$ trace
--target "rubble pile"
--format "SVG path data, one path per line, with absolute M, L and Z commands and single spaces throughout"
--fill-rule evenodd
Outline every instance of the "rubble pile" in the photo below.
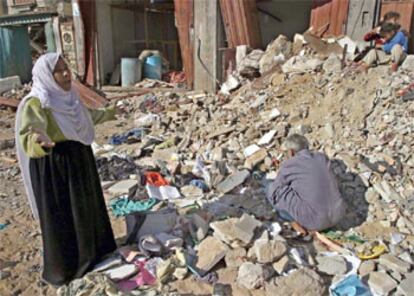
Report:
M 268 46 L 265 52 L 241 47 L 237 54 L 238 67 L 223 86 L 221 94 L 213 95 L 200 92 L 176 92 L 151 93 L 123 101 L 129 112 L 128 117 L 135 120 L 134 141 L 126 141 L 108 154 L 131 147 L 124 174 L 120 159 L 98 160 L 98 166 L 104 180 L 119 180 L 131 178 L 138 181 L 113 185 L 123 197 L 138 202 L 134 206 L 159 215 L 158 220 L 167 221 L 149 231 L 144 224 L 140 231 L 137 254 L 145 254 L 145 269 L 155 268 L 153 274 L 163 286 L 162 291 L 180 290 L 177 280 L 207 282 L 217 295 L 249 295 L 254 292 L 263 295 L 321 295 L 351 286 L 384 295 L 398 291 L 402 295 L 409 295 L 411 286 L 414 224 L 411 217 L 414 203 L 413 171 L 414 159 L 410 152 L 414 144 L 412 117 L 414 105 L 395 94 L 413 81 L 413 74 L 404 67 L 397 73 L 389 74 L 386 66 L 371 69 L 367 74 L 358 73 L 349 66 L 345 66 L 337 48 L 320 54 L 311 46 L 304 46 L 305 38 L 296 37 L 293 43 L 281 36 Z M 307 135 L 314 149 L 325 152 L 331 159 L 341 192 L 348 205 L 347 214 L 337 227 L 322 234 L 328 241 L 328 250 L 318 240 L 307 237 L 302 238 L 274 213 L 264 197 L 264 185 L 276 177 L 279 164 L 285 159 L 279 148 L 286 136 L 293 133 Z M 145 171 L 157 172 L 162 183 L 156 191 L 141 178 Z M 170 214 L 162 211 L 174 211 L 173 219 L 166 219 Z M 149 197 L 160 202 L 143 203 Z M 108 160 L 114 162 L 114 167 L 107 168 Z
M 293 43 L 281 35 L 263 51 L 242 46 L 237 49 L 237 68 L 223 85 L 218 96 L 201 92 L 153 92 L 120 101 L 128 111 L 123 120 L 134 122 L 134 129 L 110 137 L 111 144 L 94 148 L 99 172 L 111 198 L 111 209 L 117 217 L 126 216 L 128 232 L 127 243 L 114 257 L 100 265 L 95 272 L 103 272 L 125 293 L 147 286 L 169 293 L 228 295 L 325 295 L 329 291 L 334 295 L 347 295 L 344 291 L 354 288 L 369 296 L 371 291 L 380 295 L 410 295 L 413 283 L 414 211 L 414 156 L 410 153 L 414 145 L 413 102 L 403 100 L 396 93 L 413 82 L 413 68 L 404 64 L 397 73 L 390 74 L 386 65 L 373 68 L 366 73 L 357 73 L 350 63 L 350 53 L 345 52 L 339 43 L 325 43 L 305 35 L 296 35 Z M 275 178 L 280 164 L 285 158 L 280 148 L 285 138 L 294 133 L 306 135 L 313 149 L 321 151 L 331 158 L 333 171 L 337 177 L 340 190 L 348 206 L 346 215 L 336 228 L 325 231 L 317 236 L 301 236 L 275 213 L 265 198 L 265 186 Z M 60 291 L 64 295 L 77 284 L 72 284 Z

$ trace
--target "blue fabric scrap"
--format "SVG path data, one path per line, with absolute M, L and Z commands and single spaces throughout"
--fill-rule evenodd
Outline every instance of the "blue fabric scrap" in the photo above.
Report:
M 114 200 L 110 202 L 110 207 L 113 213 L 116 217 L 125 216 L 131 213 L 136 212 L 148 211 L 149 210 L 158 202 L 158 200 L 151 198 L 143 201 L 139 201 L 129 200 L 128 198 L 122 197 L 124 198 L 119 198 Z
M 126 143 L 131 140 L 136 140 L 141 139 L 143 138 L 145 134 L 145 130 L 142 128 L 135 128 L 131 130 L 122 134 L 117 135 L 113 135 L 109 140 L 109 144 L 112 145 L 120 145 Z
M 363 283 L 357 275 L 354 274 L 347 277 L 333 287 L 330 288 L 332 296 L 372 296 L 372 294 L 368 287 Z

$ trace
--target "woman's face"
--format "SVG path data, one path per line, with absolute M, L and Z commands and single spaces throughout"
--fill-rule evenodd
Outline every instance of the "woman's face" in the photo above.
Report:
M 59 59 L 55 67 L 53 74 L 54 78 L 57 83 L 62 89 L 66 91 L 70 91 L 71 89 L 71 83 L 72 77 L 71 72 L 67 65 L 62 58 L 59 58 Z

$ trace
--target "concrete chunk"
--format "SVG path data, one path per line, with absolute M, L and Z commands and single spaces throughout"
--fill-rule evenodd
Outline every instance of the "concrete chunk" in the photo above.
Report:
M 266 133 L 266 134 L 262 136 L 258 143 L 258 145 L 266 145 L 270 143 L 277 132 L 276 130 L 270 130 L 270 131 Z
M 222 182 L 218 184 L 216 188 L 219 192 L 223 193 L 227 193 L 231 191 L 235 188 L 240 185 L 248 178 L 250 174 L 248 170 L 241 170 L 243 171 L 238 171 L 232 175 Z
M 316 258 L 317 263 L 318 261 L 318 265 L 317 267 L 320 272 L 323 272 L 330 275 L 341 275 L 346 273 L 347 269 L 347 265 L 346 261 L 343 257 L 339 256 L 321 256 Z
M 253 246 L 254 252 L 259 263 L 271 263 L 279 259 L 286 253 L 287 249 L 286 244 L 280 241 L 271 240 L 273 241 L 268 241 L 260 239 L 259 239 L 257 240 L 256 240 Z
M 280 275 L 287 270 L 289 263 L 289 257 L 286 255 L 285 255 L 276 262 L 272 265 L 275 271 Z
M 398 283 L 387 274 L 383 272 L 373 272 L 369 274 L 368 283 L 368 285 L 376 292 L 382 295 L 387 295 L 397 287 Z
M 238 238 L 247 244 L 250 243 L 254 236 L 254 232 L 256 228 L 262 226 L 262 223 L 254 218 L 253 216 L 247 214 L 243 214 L 239 221 L 235 223 L 235 227 L 238 231 Z
M 406 262 L 402 260 L 397 257 L 390 254 L 385 254 L 380 257 L 379 262 L 382 265 L 388 269 L 401 273 L 405 273 L 409 271 L 411 266 L 410 263 Z
M 405 279 L 401 282 L 398 288 L 398 292 L 406 296 L 413 295 L 414 291 L 414 272 L 407 274 Z
M 261 162 L 266 158 L 267 154 L 267 150 L 265 149 L 260 149 L 260 150 L 256 152 L 252 155 L 247 158 L 244 165 L 247 169 L 251 169 L 255 166 Z
M 229 251 L 227 253 L 225 257 L 226 266 L 231 268 L 235 268 L 239 267 L 244 263 L 247 253 L 245 249 L 243 248 L 237 248 Z
M 241 265 L 238 272 L 237 283 L 238 281 L 239 285 L 243 286 L 248 289 L 254 289 L 258 288 L 263 285 L 265 279 L 263 267 L 261 265 L 252 263 L 250 262 L 246 262 Z
M 110 187 L 108 190 L 110 194 L 117 195 L 128 195 L 132 194 L 135 189 L 136 189 L 138 185 L 138 181 L 136 180 L 123 180 Z
M 196 266 L 202 273 L 205 273 L 212 269 L 218 262 L 224 258 L 228 250 L 228 247 L 215 237 L 209 236 L 201 242 L 198 248 L 198 258 Z

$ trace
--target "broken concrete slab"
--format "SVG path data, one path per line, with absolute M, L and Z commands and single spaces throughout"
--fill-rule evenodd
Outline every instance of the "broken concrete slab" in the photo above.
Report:
M 245 258 L 246 258 L 247 253 L 245 249 L 243 248 L 237 248 L 228 251 L 225 257 L 225 262 L 227 267 L 233 268 L 237 268 L 241 266 L 246 260 Z
M 193 238 L 199 241 L 203 240 L 206 236 L 208 232 L 209 228 L 207 221 L 205 221 L 202 217 L 197 214 L 192 214 L 191 219 L 190 232 Z
M 414 71 L 414 55 L 410 54 L 412 55 L 407 55 L 406 59 L 404 61 L 401 66 L 401 69 L 408 71 Z
M 254 144 L 252 145 L 251 145 L 245 148 L 243 152 L 245 157 L 247 158 L 259 151 L 260 151 L 261 148 L 258 145 Z
M 360 277 L 363 277 L 376 270 L 376 265 L 374 261 L 372 260 L 368 260 L 370 261 L 366 261 L 362 262 L 358 270 Z
M 235 229 L 235 225 L 238 221 L 238 218 L 230 218 L 222 221 L 218 221 L 211 223 L 210 222 L 210 226 L 214 231 L 214 236 L 215 236 L 219 239 L 227 244 L 231 245 L 235 242 L 234 241 L 238 240 L 237 230 Z
M 292 42 L 285 36 L 279 35 L 275 40 L 268 44 L 265 52 L 261 58 L 259 63 L 260 69 L 260 73 L 263 74 L 270 70 L 275 66 L 283 63 L 287 57 L 291 55 L 292 49 Z
M 384 272 L 372 272 L 369 274 L 368 281 L 368 285 L 376 292 L 382 295 L 387 295 L 392 291 L 398 286 L 398 283 L 387 274 Z
M 261 148 L 261 149 L 252 155 L 247 158 L 244 164 L 244 167 L 251 170 L 252 169 L 258 164 L 264 161 L 268 154 L 267 155 L 267 150 L 263 148 Z
M 384 254 L 386 255 L 382 255 L 379 259 L 379 264 L 384 266 L 387 269 L 401 273 L 406 273 L 410 270 L 411 266 L 411 264 L 402 260 L 395 256 L 390 254 Z
M 316 257 L 318 271 L 325 273 L 329 275 L 342 275 L 346 273 L 347 269 L 347 263 L 345 259 L 343 257 L 339 256 L 318 256 L 320 257 Z
M 281 116 L 282 114 L 279 109 L 275 108 L 271 109 L 272 110 L 262 112 L 260 115 L 263 121 L 268 122 L 272 121 L 277 118 Z
M 264 145 L 268 145 L 273 139 L 277 132 L 276 130 L 271 130 L 261 137 L 258 143 L 258 145 L 262 146 Z
M 125 180 L 118 182 L 109 188 L 108 191 L 110 194 L 115 195 L 128 195 L 133 194 L 133 192 L 137 189 L 138 183 L 138 181 L 136 180 Z
M 240 222 L 240 218 L 231 218 L 221 221 L 217 221 L 210 224 L 210 226 L 214 231 L 214 236 L 221 240 L 223 242 L 229 245 L 234 248 L 243 247 L 247 245 L 250 241 L 249 239 L 251 235 L 251 231 L 252 224 L 244 222 L 240 225 L 248 225 L 249 229 L 243 229 L 239 227 L 236 227 L 236 224 Z
M 265 278 L 264 270 L 262 265 L 249 262 L 245 262 L 239 268 L 237 280 L 238 284 L 248 289 L 254 289 L 258 288 L 264 284 Z
M 340 58 L 335 54 L 331 54 L 325 62 L 324 62 L 322 67 L 325 72 L 328 73 L 333 73 L 340 72 L 342 69 L 342 62 Z
M 403 295 L 407 296 L 412 295 L 413 295 L 414 291 L 414 272 L 410 272 L 412 273 L 406 274 L 405 278 L 399 285 L 397 291 Z
M 217 263 L 223 259 L 228 251 L 228 247 L 219 240 L 212 236 L 206 238 L 199 244 L 197 254 L 198 259 L 195 267 L 203 273 L 205 273 L 212 269 Z
M 272 264 L 272 266 L 277 273 L 278 275 L 282 275 L 287 269 L 289 265 L 289 257 L 286 255 L 284 255 L 284 256 Z
M 302 268 L 290 273 L 286 276 L 277 277 L 273 284 L 266 285 L 266 296 L 306 295 L 312 296 L 327 295 L 327 288 L 323 279 L 318 273 L 308 268 Z
M 241 218 L 235 223 L 235 227 L 238 231 L 238 238 L 242 241 L 247 244 L 249 244 L 253 238 L 255 233 L 255 231 L 257 228 L 262 226 L 262 223 L 256 219 L 252 216 L 247 214 L 243 214 Z
M 230 176 L 225 180 L 217 185 L 216 188 L 219 192 L 223 193 L 227 193 L 231 191 L 235 188 L 243 183 L 250 175 L 249 171 L 247 170 L 240 170 L 242 171 L 237 171 L 237 172 Z
M 278 260 L 286 253 L 287 249 L 286 245 L 284 242 L 273 240 L 269 241 L 264 239 L 259 239 L 254 242 L 254 244 L 252 248 L 257 259 L 258 263 L 272 263 Z

